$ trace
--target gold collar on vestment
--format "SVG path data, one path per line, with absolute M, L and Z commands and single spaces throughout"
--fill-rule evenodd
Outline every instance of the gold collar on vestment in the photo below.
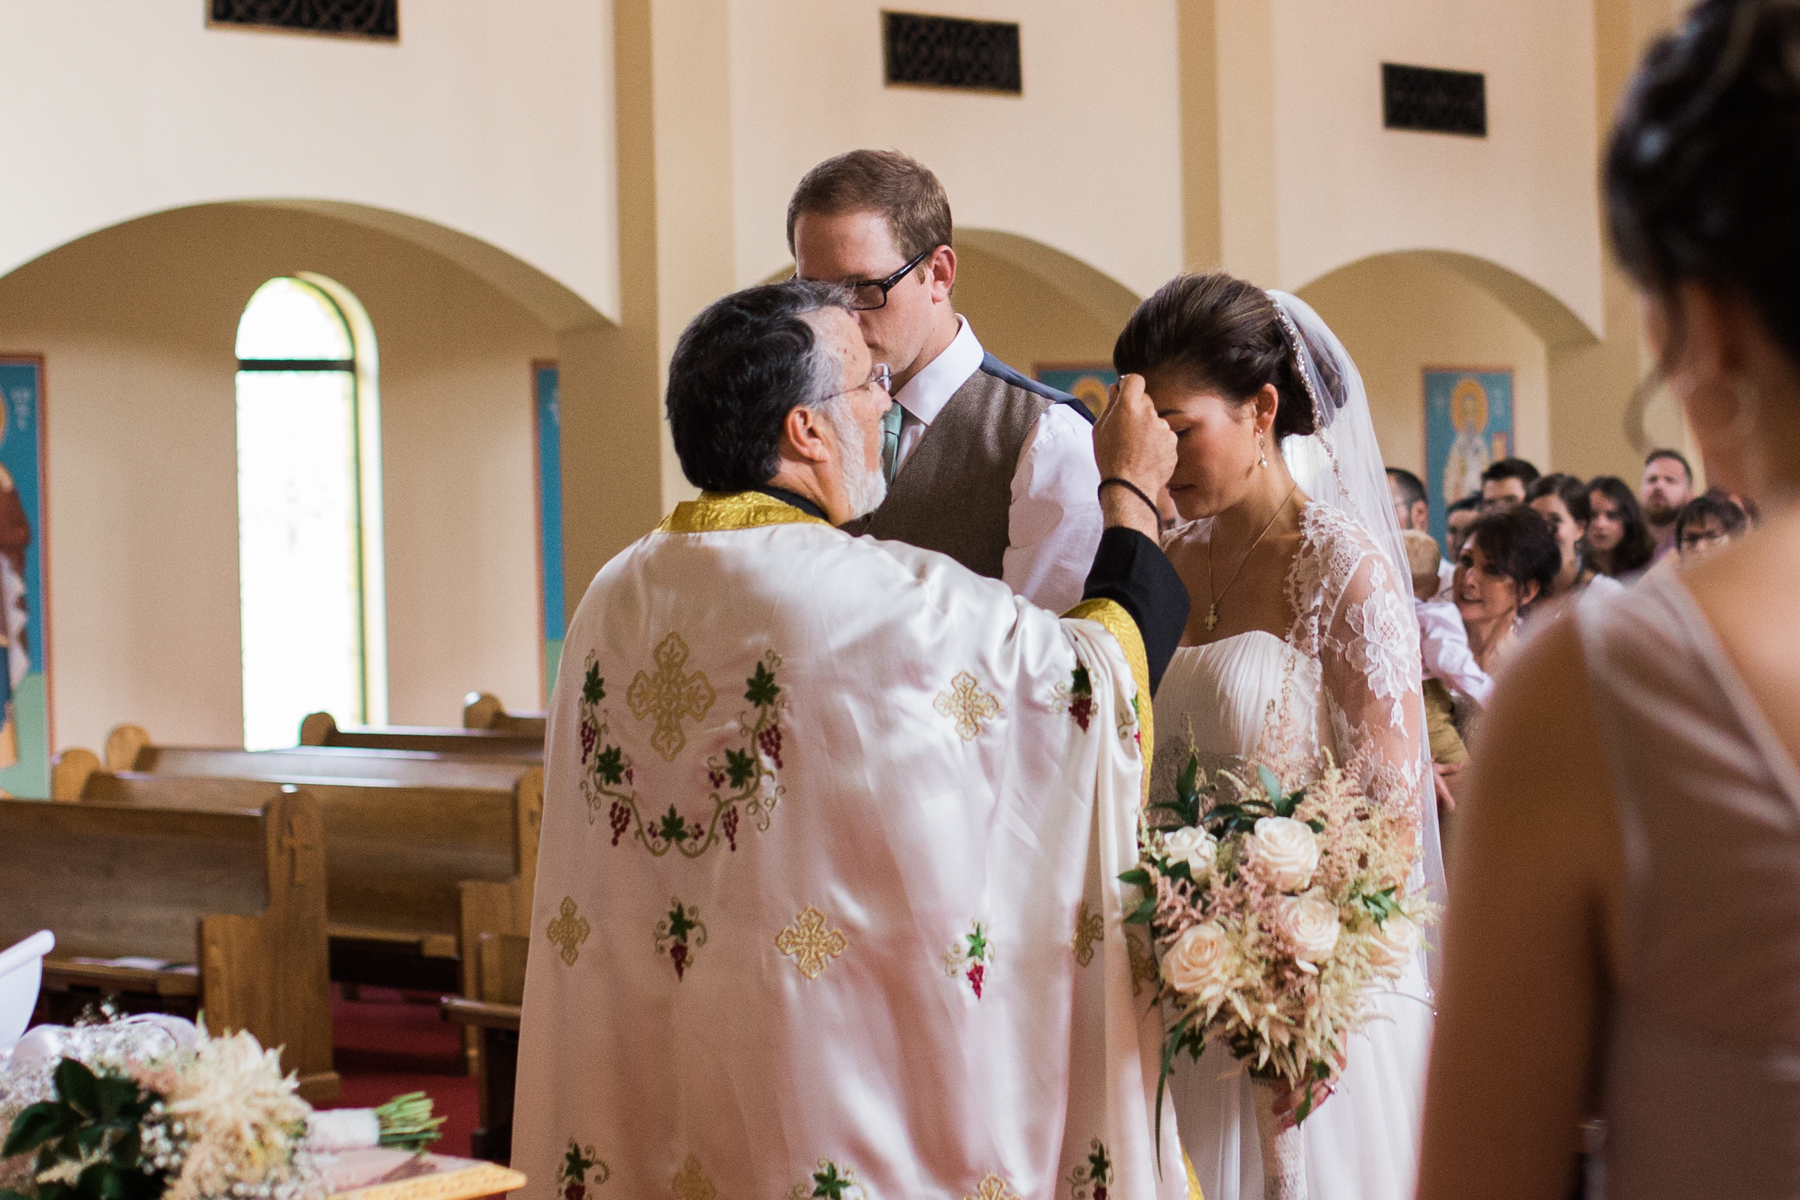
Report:
M 697 500 L 680 502 L 656 529 L 661 533 L 694 533 L 730 531 L 784 524 L 805 524 L 830 525 L 827 522 L 760 492 L 747 491 L 728 494 L 703 492 Z

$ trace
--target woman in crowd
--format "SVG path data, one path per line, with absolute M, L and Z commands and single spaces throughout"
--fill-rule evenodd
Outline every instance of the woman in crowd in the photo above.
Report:
M 1548 522 L 1533 508 L 1522 506 L 1482 516 L 1472 525 L 1456 568 L 1452 589 L 1477 664 L 1491 677 L 1516 648 L 1522 617 L 1541 599 L 1548 596 L 1563 562 Z
M 1655 542 L 1637 499 L 1629 485 L 1616 476 L 1598 476 L 1588 484 L 1590 516 L 1585 539 L 1591 562 L 1599 572 L 1624 583 L 1634 579 L 1646 569 L 1654 556 Z
M 1743 1200 L 1800 1195 L 1800 712 L 1800 661 L 1773 632 L 1800 625 L 1800 312 L 1800 7 L 1789 0 L 1707 0 L 1649 51 L 1621 108 L 1603 172 L 1609 220 L 1618 257 L 1643 294 L 1646 330 L 1662 382 L 1680 403 L 1714 483 L 1762 503 L 1765 519 L 1755 533 L 1681 572 L 1655 572 L 1607 605 L 1583 606 L 1530 641 L 1498 686 L 1464 800 L 1430 1081 L 1419 1195 L 1426 1200 L 1559 1200 L 1569 1194 L 1576 1125 L 1593 1112 L 1606 1119 L 1606 1192 L 1635 1200 Z
M 1527 490 L 1527 503 L 1545 519 L 1561 553 L 1561 567 L 1545 594 L 1544 600 L 1560 600 L 1592 588 L 1599 595 L 1619 590 L 1621 585 L 1584 560 L 1583 544 L 1590 522 L 1591 511 L 1588 486 L 1572 475 L 1556 473 L 1541 477 Z

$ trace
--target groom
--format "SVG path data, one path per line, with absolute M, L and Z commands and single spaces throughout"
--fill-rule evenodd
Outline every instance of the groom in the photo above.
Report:
M 1152 751 L 1149 690 L 1181 636 L 1188 597 L 1157 545 L 1150 505 L 1174 464 L 1174 438 L 1138 387 L 1112 406 L 1096 434 L 1107 526 L 1080 605 L 1062 620 L 935 552 L 849 535 L 834 527 L 879 504 L 885 383 L 838 288 L 790 282 L 750 289 L 714 303 L 682 335 L 669 369 L 667 409 L 683 472 L 704 491 L 601 570 L 572 620 L 549 720 L 544 822 L 521 1039 L 515 1146 L 533 1198 L 582 1194 L 706 1196 L 1043 1196 L 1075 1188 L 1173 1200 L 1187 1192 L 1172 1109 L 1154 1141 L 1160 1022 L 1134 976 L 1117 875 L 1134 865 L 1144 766 Z

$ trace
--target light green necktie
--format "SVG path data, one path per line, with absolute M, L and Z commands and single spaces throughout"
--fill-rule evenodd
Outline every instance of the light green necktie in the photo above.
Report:
M 894 402 L 884 415 L 882 421 L 883 442 L 882 449 L 883 470 L 886 481 L 891 484 L 896 475 L 900 435 L 904 410 L 900 403 Z

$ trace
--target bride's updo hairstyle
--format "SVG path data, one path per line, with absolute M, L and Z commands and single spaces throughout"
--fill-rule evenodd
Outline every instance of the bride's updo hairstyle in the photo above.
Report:
M 1606 156 L 1604 180 L 1611 235 L 1622 266 L 1645 291 L 1662 298 L 1676 326 L 1670 353 L 1678 346 L 1682 319 L 1674 291 L 1682 281 L 1700 282 L 1744 297 L 1788 358 L 1800 365 L 1800 5 L 1793 0 L 1703 0 L 1679 31 L 1658 41 L 1647 54 L 1619 111 Z
M 1178 275 L 1139 305 L 1116 340 L 1112 359 L 1118 373 L 1175 375 L 1196 388 L 1215 388 L 1228 399 L 1247 404 L 1267 383 L 1275 385 L 1279 399 L 1272 429 L 1276 440 L 1316 432 L 1315 408 L 1297 372 L 1292 335 L 1270 295 L 1251 283 L 1222 272 Z M 1333 375 L 1323 379 L 1328 392 L 1335 396 L 1339 384 Z M 1316 364 L 1330 362 L 1316 353 L 1310 354 Z

